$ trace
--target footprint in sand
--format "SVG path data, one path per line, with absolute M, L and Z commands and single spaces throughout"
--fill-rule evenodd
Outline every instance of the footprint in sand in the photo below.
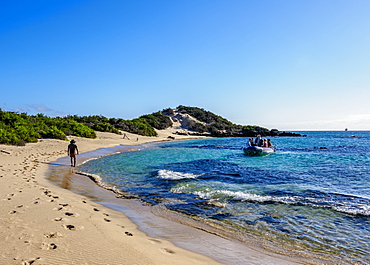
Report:
M 62 237 L 62 234 L 58 232 L 53 233 L 45 234 L 45 237 L 48 238 L 55 238 Z
M 57 248 L 57 245 L 54 243 L 49 243 L 43 242 L 41 246 L 41 249 L 48 250 L 52 250 Z
M 49 250 L 56 249 L 57 247 L 57 245 L 53 243 L 50 243 L 47 248 Z
M 36 257 L 38 258 L 30 259 L 31 260 L 22 261 L 22 265 L 30 265 L 34 263 L 36 261 L 42 259 L 40 257 Z
M 129 236 L 133 236 L 133 234 L 129 232 L 125 232 L 126 235 Z
M 10 211 L 9 214 L 14 214 L 18 212 L 14 210 L 15 211 Z
M 75 214 L 74 213 L 66 212 L 65 215 L 70 216 L 75 216 Z
M 106 218 L 102 219 L 107 222 L 111 222 L 111 220 Z
M 76 229 L 77 228 L 73 225 L 65 225 L 64 227 L 69 230 L 75 231 Z
M 64 219 L 61 217 L 57 218 L 54 218 L 53 221 L 62 221 Z
M 166 248 L 162 248 L 161 250 L 165 253 L 171 254 L 175 254 L 175 252 L 171 250 Z

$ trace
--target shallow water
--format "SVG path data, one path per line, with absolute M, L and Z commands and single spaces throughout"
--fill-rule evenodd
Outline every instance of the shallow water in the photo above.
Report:
M 288 137 L 272 138 L 272 142 L 277 145 L 277 152 L 266 157 L 248 157 L 243 155 L 241 148 L 248 139 L 242 138 L 231 138 L 196 140 L 161 143 L 139 151 L 117 154 L 86 162 L 79 167 L 80 171 L 98 175 L 105 184 L 120 190 L 136 195 L 142 200 L 158 207 L 181 213 L 224 231 L 226 235 L 242 240 L 263 239 L 267 248 L 274 251 L 274 245 L 279 245 L 279 253 L 283 247 L 289 253 L 313 252 L 328 258 L 335 257 L 350 263 L 370 264 L 370 132 L 301 132 L 308 137 Z

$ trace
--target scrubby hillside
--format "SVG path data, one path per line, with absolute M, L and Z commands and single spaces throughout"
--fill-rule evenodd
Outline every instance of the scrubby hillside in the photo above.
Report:
M 180 105 L 175 109 L 166 109 L 162 111 L 162 114 L 170 117 L 175 127 L 179 129 L 176 133 L 181 134 L 194 134 L 209 135 L 219 137 L 251 137 L 259 134 L 263 136 L 299 136 L 298 134 L 281 132 L 276 129 L 269 130 L 269 129 L 258 126 L 247 125 L 247 126 L 234 124 L 226 119 L 209 111 L 196 107 L 189 107 Z

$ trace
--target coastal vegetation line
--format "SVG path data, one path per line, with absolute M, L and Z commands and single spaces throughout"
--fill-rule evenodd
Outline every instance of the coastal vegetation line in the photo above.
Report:
M 298 134 L 287 132 L 281 132 L 276 129 L 268 129 L 263 127 L 252 125 L 237 125 L 220 116 L 213 113 L 197 107 L 189 107 L 180 105 L 175 109 L 168 108 L 151 114 L 147 114 L 131 120 L 127 120 L 119 118 L 109 118 L 99 115 L 83 116 L 71 115 L 63 117 L 49 117 L 43 114 L 29 115 L 26 113 L 19 113 L 8 111 L 3 111 L 0 107 L 0 144 L 17 145 L 21 146 L 31 142 L 36 142 L 40 139 L 47 138 L 66 140 L 69 135 L 88 138 L 96 138 L 96 131 L 109 132 L 120 134 L 124 131 L 144 136 L 158 136 L 156 130 L 162 130 L 173 126 L 176 121 L 180 125 L 177 134 L 202 135 L 216 137 L 251 137 L 259 134 L 263 136 L 301 136 Z

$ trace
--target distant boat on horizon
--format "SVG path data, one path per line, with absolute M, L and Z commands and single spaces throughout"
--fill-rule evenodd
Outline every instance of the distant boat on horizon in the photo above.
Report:
M 345 131 L 348 131 L 348 128 L 345 128 Z

